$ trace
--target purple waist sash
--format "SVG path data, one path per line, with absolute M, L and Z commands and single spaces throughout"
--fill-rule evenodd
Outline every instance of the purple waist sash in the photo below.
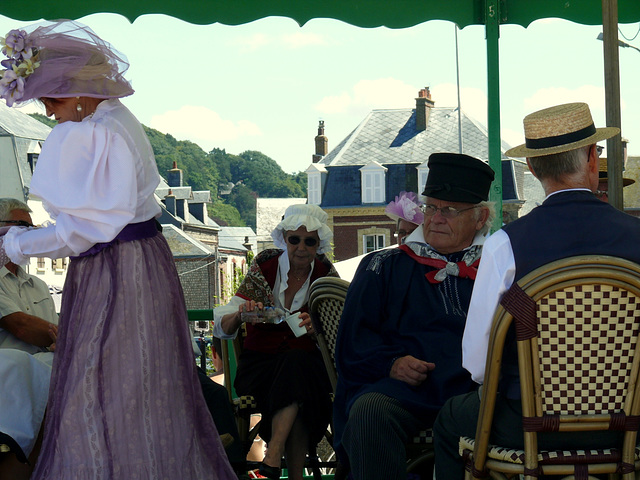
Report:
M 106 248 L 117 242 L 126 242 L 154 237 L 159 231 L 159 225 L 154 218 L 143 222 L 130 224 L 126 225 L 112 241 L 104 243 L 96 243 L 89 249 L 74 257 L 70 257 L 71 259 L 94 255 Z

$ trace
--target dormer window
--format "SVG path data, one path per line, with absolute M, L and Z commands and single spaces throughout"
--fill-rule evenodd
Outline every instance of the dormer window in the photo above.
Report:
M 322 189 L 323 175 L 326 175 L 327 171 L 323 164 L 314 163 L 306 170 L 307 176 L 307 196 L 308 204 L 313 205 L 320 205 L 322 201 Z
M 417 167 L 418 177 L 418 192 L 420 193 L 423 191 L 426 184 L 427 177 L 428 175 L 429 169 L 427 165 L 427 161 L 426 161 Z
M 380 203 L 385 203 L 385 175 L 388 169 L 375 161 L 374 160 L 360 169 L 361 175 L 361 199 L 363 204 Z

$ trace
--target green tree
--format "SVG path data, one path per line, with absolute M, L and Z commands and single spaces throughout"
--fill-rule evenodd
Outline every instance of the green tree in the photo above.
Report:
M 243 184 L 237 184 L 229 196 L 228 202 L 237 208 L 243 221 L 255 231 L 256 227 L 256 193 Z
M 248 150 L 238 155 L 228 154 L 225 149 L 215 148 L 206 154 L 196 143 L 177 139 L 171 135 L 143 126 L 153 150 L 160 174 L 166 179 L 168 170 L 173 168 L 174 162 L 183 173 L 183 185 L 192 187 L 194 191 L 210 191 L 215 203 L 208 206 L 210 217 L 222 225 L 256 227 L 256 198 L 286 198 L 306 196 L 307 175 L 302 172 L 291 175 L 284 172 L 275 160 L 258 151 Z M 31 114 L 32 117 L 50 126 L 58 123 L 40 114 Z M 230 184 L 234 185 L 230 194 L 225 196 L 219 194 L 221 186 L 226 188 Z
M 222 226 L 246 226 L 246 224 L 238 211 L 235 207 L 220 200 L 208 205 L 208 211 L 209 217 L 213 219 L 217 223 Z
M 58 122 L 54 119 L 48 117 L 42 114 L 36 113 L 33 113 L 29 114 L 31 117 L 52 128 L 58 124 Z

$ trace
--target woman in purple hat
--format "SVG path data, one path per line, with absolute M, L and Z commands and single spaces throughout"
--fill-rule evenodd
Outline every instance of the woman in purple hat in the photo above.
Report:
M 405 238 L 413 232 L 417 227 L 423 223 L 424 219 L 424 215 L 421 210 L 422 203 L 414 192 L 409 192 L 401 191 L 397 197 L 386 206 L 385 211 L 388 217 L 396 221 L 396 234 L 398 246 L 404 244 Z
M 30 186 L 30 193 L 40 198 L 56 223 L 38 229 L 12 227 L 0 240 L 0 262 L 26 263 L 30 257 L 72 257 L 64 289 L 42 450 L 32 479 L 225 479 L 234 478 L 197 381 L 183 296 L 171 252 L 156 220 L 161 211 L 153 193 L 160 180 L 154 156 L 142 126 L 119 99 L 134 92 L 122 75 L 128 67 L 127 59 L 83 25 L 68 20 L 39 24 L 11 32 L 1 40 L 6 58 L 1 64 L 0 93 L 9 106 L 34 99 L 43 102 L 48 115 L 59 121 L 44 144 Z

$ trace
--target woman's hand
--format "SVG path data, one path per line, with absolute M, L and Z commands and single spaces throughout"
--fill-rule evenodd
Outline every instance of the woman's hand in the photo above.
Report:
M 253 300 L 248 300 L 244 303 L 239 305 L 237 317 L 240 323 L 248 322 L 249 323 L 257 323 L 259 320 L 257 316 L 252 317 L 250 320 L 242 320 L 242 313 L 248 312 L 252 312 L 256 310 L 262 310 L 263 306 L 262 302 L 256 302 Z
M 252 300 L 248 300 L 239 305 L 237 312 L 226 314 L 220 319 L 221 327 L 226 335 L 233 335 L 239 329 L 243 322 L 241 313 L 254 311 L 254 310 L 263 308 L 263 304 L 260 302 L 256 302 Z
M 304 327 L 309 335 L 313 334 L 316 332 L 315 331 L 312 324 L 310 315 L 306 312 L 301 312 L 303 313 L 300 313 L 299 317 L 301 321 L 298 326 L 300 327 Z

